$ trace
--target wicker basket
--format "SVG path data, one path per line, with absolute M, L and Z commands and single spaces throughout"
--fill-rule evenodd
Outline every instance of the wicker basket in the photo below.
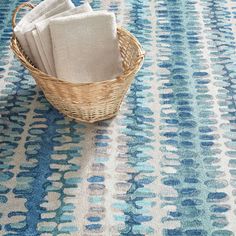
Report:
M 41 71 L 33 65 L 22 49 L 16 37 L 13 32 L 10 46 L 15 54 L 21 62 L 29 71 L 34 78 L 37 84 L 42 90 L 48 101 L 63 114 L 76 120 L 91 123 L 102 120 L 108 119 L 116 115 L 119 110 L 122 101 L 135 75 L 139 70 L 142 65 L 144 54 L 140 44 L 134 36 L 126 30 L 122 28 L 117 29 L 120 50 L 123 61 L 123 74 L 115 79 L 91 83 L 71 83 L 49 75 Z M 12 23 L 13 29 L 15 25 L 16 16 L 19 10 L 25 7 L 34 8 L 30 3 L 23 3 L 16 8 L 13 14 Z

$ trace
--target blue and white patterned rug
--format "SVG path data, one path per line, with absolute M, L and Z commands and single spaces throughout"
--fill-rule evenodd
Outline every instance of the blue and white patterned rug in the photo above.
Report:
M 236 37 L 236 0 L 97 0 L 92 2 L 92 6 L 97 9 L 108 9 L 116 13 L 118 21 L 138 38 L 146 52 L 145 62 L 126 97 L 119 114 L 115 119 L 91 125 L 82 124 L 66 118 L 51 106 L 36 86 L 34 81 L 13 55 L 9 48 L 9 41 L 11 34 L 11 12 L 24 0 L 0 0 L 0 138 L 0 235 L 9 236 L 53 236 L 57 235 L 92 236 L 142 236 L 147 235 L 162 236 L 229 236 L 236 235 Z

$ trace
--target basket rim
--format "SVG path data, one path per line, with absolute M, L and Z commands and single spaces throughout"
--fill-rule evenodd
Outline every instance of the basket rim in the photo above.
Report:
M 99 85 L 113 83 L 121 81 L 125 81 L 131 74 L 136 74 L 142 66 L 145 54 L 145 51 L 143 50 L 141 45 L 135 36 L 123 27 L 117 27 L 117 30 L 122 32 L 126 34 L 133 39 L 134 44 L 136 44 L 138 51 L 138 55 L 136 64 L 138 65 L 128 71 L 128 73 L 124 73 L 124 72 L 119 76 L 113 79 L 91 82 L 78 82 L 78 83 L 67 81 L 63 79 L 50 75 L 42 71 L 32 64 L 27 56 L 25 56 L 22 49 L 18 47 L 17 42 L 20 44 L 14 33 L 14 29 L 12 36 L 10 46 L 16 56 L 25 62 L 26 66 L 31 72 L 32 70 L 36 71 L 31 73 L 36 73 L 41 74 L 44 79 L 47 80 L 47 79 L 62 83 L 69 85 L 80 86 Z M 16 46 L 18 50 L 17 51 L 15 47 L 13 46 Z M 21 55 L 18 54 L 20 53 Z

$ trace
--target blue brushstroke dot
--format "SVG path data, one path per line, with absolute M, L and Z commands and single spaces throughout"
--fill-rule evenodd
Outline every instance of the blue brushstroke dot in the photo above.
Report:
M 91 224 L 84 226 L 87 228 L 85 229 L 92 230 L 97 230 L 101 228 L 103 226 L 100 224 Z
M 101 220 L 101 217 L 88 217 L 87 220 L 91 222 L 97 222 Z
M 103 182 L 104 181 L 104 177 L 102 176 L 93 176 L 87 179 L 89 183 L 90 182 Z

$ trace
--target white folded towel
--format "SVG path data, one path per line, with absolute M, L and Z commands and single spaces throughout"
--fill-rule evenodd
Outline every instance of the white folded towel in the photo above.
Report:
M 33 37 L 33 42 L 34 43 L 30 42 L 35 45 L 33 51 L 34 49 L 33 53 L 34 57 L 35 57 L 39 58 L 37 60 L 37 66 L 41 71 L 46 72 L 46 67 L 44 65 L 43 60 L 44 60 L 41 56 L 40 52 L 41 48 L 40 49 L 41 45 L 38 45 L 38 41 L 39 41 L 38 35 L 36 29 L 31 32 L 31 33 Z M 32 38 L 28 39 L 31 40 L 31 39 Z M 32 46 L 31 47 L 32 49 Z
M 35 25 L 37 30 L 34 30 L 33 33 L 34 39 L 37 45 L 41 59 L 45 68 L 47 73 L 51 75 L 56 76 L 55 66 L 53 57 L 53 53 L 51 37 L 50 33 L 49 24 L 50 20 L 59 17 L 67 16 L 92 11 L 92 9 L 89 4 L 90 3 L 86 3 L 82 5 L 69 10 L 53 16 L 37 23 Z
M 45 72 L 46 72 L 46 70 L 43 64 L 43 62 L 40 56 L 39 51 L 39 50 L 36 45 L 32 32 L 35 28 L 35 23 L 39 22 L 47 18 L 57 14 L 68 10 L 75 7 L 74 6 L 73 3 L 69 0 L 65 0 L 65 1 L 58 5 L 53 9 L 49 11 L 40 17 L 36 20 L 29 24 L 25 29 L 25 37 L 29 46 L 32 56 L 32 62 L 41 70 Z
M 31 58 L 32 58 L 32 54 L 31 53 L 24 34 L 25 30 L 24 31 L 25 27 L 38 18 L 43 15 L 51 9 L 55 8 L 58 4 L 62 3 L 65 0 L 45 0 L 39 4 L 31 10 L 25 15 L 22 18 L 19 22 L 14 29 L 14 32 L 22 47 L 27 55 Z
M 40 21 L 51 16 L 59 13 L 66 10 L 70 9 L 75 6 L 74 5 L 71 1 L 72 0 L 45 0 L 38 5 L 22 18 L 21 20 L 14 29 L 14 31 L 22 47 L 25 52 L 29 57 L 34 64 L 39 67 L 43 70 L 46 70 L 43 66 L 42 62 L 38 57 L 38 51 L 35 47 L 35 42 L 33 41 L 33 37 L 31 37 L 31 32 L 33 29 L 35 23 Z
M 82 13 L 77 15 L 57 18 L 51 20 L 50 25 L 50 29 L 53 46 L 53 53 L 56 71 L 58 78 L 77 83 L 82 82 L 93 82 L 112 79 L 121 74 L 122 72 L 122 66 L 118 43 L 115 18 L 114 14 L 104 11 L 96 11 L 98 12 Z

